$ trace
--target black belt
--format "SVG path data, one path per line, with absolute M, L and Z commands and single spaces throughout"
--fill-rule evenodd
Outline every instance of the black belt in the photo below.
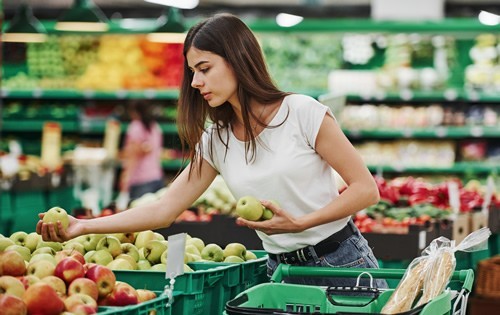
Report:
M 268 256 L 272 259 L 281 263 L 292 264 L 309 261 L 309 260 L 313 259 L 312 248 L 318 257 L 320 257 L 326 254 L 331 253 L 338 249 L 341 243 L 347 239 L 355 233 L 353 228 L 351 226 L 351 221 L 349 221 L 347 225 L 342 229 L 317 244 L 313 246 L 307 246 L 292 252 L 277 254 L 268 253 Z

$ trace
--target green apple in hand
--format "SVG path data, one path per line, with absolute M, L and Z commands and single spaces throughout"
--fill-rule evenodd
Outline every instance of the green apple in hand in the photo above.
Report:
M 264 208 L 261 203 L 256 197 L 250 196 L 245 196 L 240 198 L 237 202 L 236 206 L 235 211 L 238 216 L 250 221 L 255 221 L 259 220 L 262 216 Z
M 69 225 L 69 217 L 67 212 L 63 208 L 57 207 L 51 207 L 45 214 L 42 219 L 44 223 L 53 223 L 56 231 L 59 235 L 59 232 L 57 222 L 59 221 L 61 222 L 64 229 L 66 229 Z
M 271 219 L 274 215 L 273 211 L 266 207 L 264 207 L 263 213 L 261 219 L 262 220 L 267 220 Z M 279 203 L 277 201 L 273 200 L 269 201 L 276 207 L 280 207 Z

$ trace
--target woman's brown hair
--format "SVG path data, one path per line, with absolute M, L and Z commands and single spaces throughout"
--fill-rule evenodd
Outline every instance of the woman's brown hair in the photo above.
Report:
M 228 150 L 228 139 L 222 139 L 221 130 L 228 127 L 230 123 L 234 118 L 234 112 L 230 104 L 226 103 L 214 108 L 209 106 L 197 89 L 191 87 L 192 73 L 188 66 L 186 56 L 188 51 L 192 47 L 219 55 L 231 66 L 238 82 L 238 97 L 240 101 L 245 132 L 245 139 L 251 139 L 245 142 L 245 149 L 247 161 L 255 159 L 256 145 L 255 136 L 249 120 L 250 116 L 257 120 L 260 125 L 265 126 L 251 110 L 250 105 L 251 100 L 264 104 L 273 104 L 288 94 L 278 89 L 272 79 L 268 71 L 261 48 L 255 36 L 245 23 L 235 16 L 227 13 L 221 13 L 198 23 L 190 29 L 185 40 L 183 49 L 184 59 L 184 69 L 179 101 L 177 123 L 183 150 L 187 145 L 189 152 L 188 157 L 191 161 L 191 171 L 196 164 L 200 169 L 203 156 L 202 149 L 196 150 L 197 146 L 202 146 L 201 139 L 207 120 L 213 122 L 218 137 Z M 210 143 L 211 152 L 213 147 Z

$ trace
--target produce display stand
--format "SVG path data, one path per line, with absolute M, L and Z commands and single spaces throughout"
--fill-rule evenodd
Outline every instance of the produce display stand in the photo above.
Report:
M 141 304 L 120 307 L 104 306 L 99 306 L 97 313 L 99 315 L 162 315 L 172 315 L 172 308 L 169 303 L 169 299 L 167 295 L 164 295 L 162 291 L 156 291 L 157 297 L 154 299 L 140 303 Z M 177 293 L 174 293 L 173 298 L 175 299 Z
M 338 277 L 357 278 L 367 273 L 374 278 L 385 279 L 401 279 L 405 273 L 405 269 L 367 269 L 345 268 L 303 267 L 280 264 L 272 276 L 271 282 L 255 286 L 243 292 L 226 304 L 224 315 L 263 314 L 375 314 L 380 312 L 392 293 L 394 289 L 381 290 L 380 294 L 358 296 L 335 294 L 338 289 L 304 285 L 281 283 L 283 278 L 293 276 L 322 277 Z M 422 307 L 402 314 L 412 314 L 433 315 L 444 314 L 465 315 L 468 297 L 471 290 L 475 274 L 469 269 L 454 272 L 447 290 Z M 363 287 L 355 287 L 360 291 Z

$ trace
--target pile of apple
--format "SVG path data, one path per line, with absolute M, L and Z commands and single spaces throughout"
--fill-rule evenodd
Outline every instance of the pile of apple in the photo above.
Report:
M 47 254 L 37 254 L 27 263 L 21 254 L 15 250 L 6 250 L 0 253 L 0 313 L 4 315 L 44 314 L 61 314 L 66 311 L 75 314 L 95 314 L 99 306 L 123 306 L 136 304 L 156 298 L 156 292 L 144 289 L 136 289 L 124 282 L 116 281 L 116 276 L 110 268 L 92 263 L 86 263 L 82 256 L 79 252 L 68 250 L 60 251 L 54 256 Z

